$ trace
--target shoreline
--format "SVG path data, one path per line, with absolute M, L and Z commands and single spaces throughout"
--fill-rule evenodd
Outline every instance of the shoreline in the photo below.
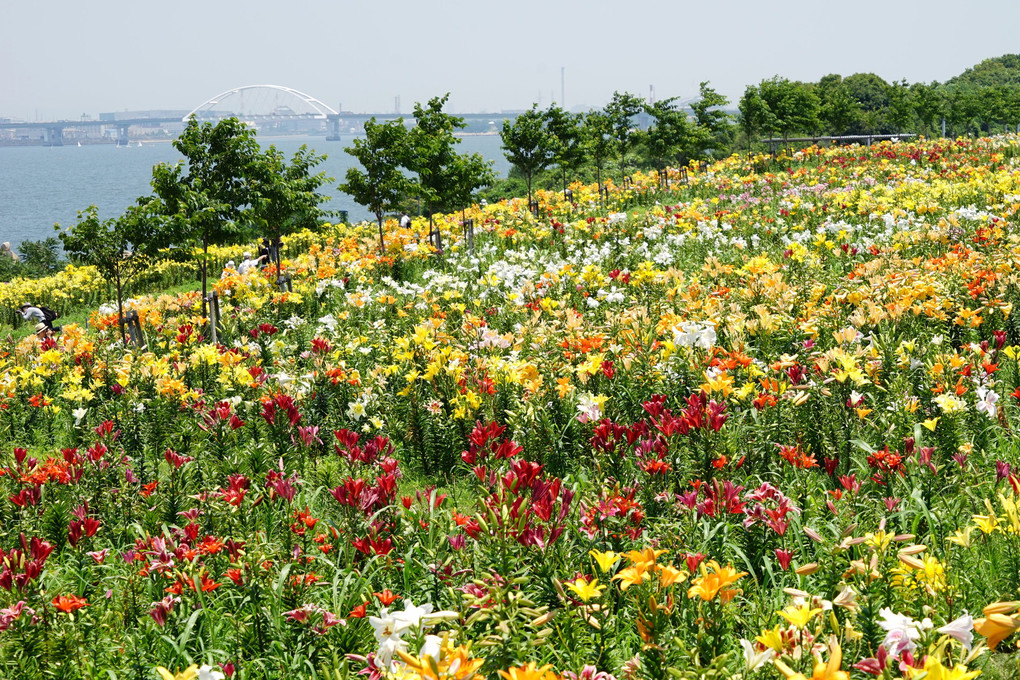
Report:
M 0 140 L 0 148 L 46 147 L 55 148 L 76 148 L 80 141 L 82 147 L 89 146 L 116 146 L 116 140 L 83 139 L 66 140 L 62 145 L 51 145 L 42 140 L 38 140 Z M 286 135 L 260 135 L 259 138 L 271 140 L 276 139 L 301 139 L 335 142 L 344 140 L 326 140 L 324 136 Z M 143 139 L 131 139 L 128 146 L 159 144 L 171 144 L 174 139 Z M 491 132 L 453 132 L 454 137 L 483 137 L 498 136 L 501 132 L 493 131 Z M 357 133 L 349 133 L 341 137 L 357 138 L 364 135 Z

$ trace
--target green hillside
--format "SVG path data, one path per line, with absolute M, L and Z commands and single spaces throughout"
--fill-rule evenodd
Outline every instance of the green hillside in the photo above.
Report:
M 949 80 L 944 84 L 948 89 L 967 89 L 991 87 L 1020 87 L 1020 54 L 1009 54 L 999 57 L 987 59 Z

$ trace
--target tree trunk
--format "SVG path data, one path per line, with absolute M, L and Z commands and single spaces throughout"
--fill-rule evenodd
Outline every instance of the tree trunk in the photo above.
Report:
M 203 256 L 201 266 L 202 290 L 202 309 L 203 319 L 208 320 L 207 295 L 207 269 L 208 263 L 207 259 L 208 253 L 208 241 L 206 236 L 203 236 Z
M 380 243 L 380 253 L 381 255 L 385 253 L 384 235 L 383 226 L 383 213 L 379 210 L 376 214 L 378 222 Z

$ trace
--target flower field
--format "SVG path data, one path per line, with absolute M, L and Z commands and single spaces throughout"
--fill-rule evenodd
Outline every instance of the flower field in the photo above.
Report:
M 197 293 L 136 299 L 147 346 L 123 346 L 115 316 L 97 309 L 86 328 L 68 324 L 58 337 L 3 345 L 0 363 L 0 676 L 24 678 L 503 678 L 510 680 L 661 678 L 1013 678 L 1020 672 L 1020 439 L 1020 330 L 1012 309 L 1020 299 L 1020 137 L 807 149 L 779 156 L 737 156 L 691 172 L 688 185 L 638 174 L 601 203 L 597 187 L 574 185 L 574 204 L 540 191 L 536 215 L 519 199 L 438 217 L 444 251 L 418 240 L 428 223 L 387 227 L 387 253 L 378 254 L 375 225 L 335 226 L 288 241 L 293 292 L 277 291 L 275 270 L 223 277 L 216 285 L 223 311 L 216 345 L 206 336 Z M 93 274 L 73 269 L 36 290 L 96 290 Z M 213 253 L 224 261 L 245 247 Z

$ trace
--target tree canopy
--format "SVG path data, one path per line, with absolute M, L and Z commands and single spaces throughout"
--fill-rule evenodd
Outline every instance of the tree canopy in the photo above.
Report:
M 464 119 L 442 112 L 449 97 L 448 93 L 442 97 L 434 97 L 424 106 L 417 102 L 414 109 L 415 126 L 410 130 L 408 144 L 408 156 L 404 166 L 415 175 L 414 192 L 423 202 L 430 217 L 434 212 L 456 210 L 469 202 L 475 190 L 491 182 L 493 177 L 490 165 L 478 154 L 459 154 L 454 150 L 461 140 L 454 136 L 454 131 L 465 128 Z
M 365 169 L 347 173 L 347 181 L 339 188 L 375 213 L 379 222 L 381 247 L 383 243 L 382 219 L 385 212 L 396 207 L 404 195 L 419 198 L 430 218 L 434 212 L 456 210 L 470 203 L 476 190 L 491 183 L 494 178 L 490 162 L 485 161 L 480 154 L 458 154 L 455 146 L 461 142 L 454 132 L 465 127 L 463 119 L 443 112 L 449 93 L 441 97 L 434 97 L 425 106 L 417 102 L 414 109 L 415 126 L 408 130 L 404 130 L 403 119 L 380 125 L 372 121 L 366 124 L 366 140 L 358 140 L 346 150 L 357 158 Z
M 340 190 L 352 196 L 356 202 L 367 207 L 377 218 L 381 252 L 385 250 L 383 219 L 387 211 L 396 209 L 403 198 L 411 192 L 413 185 L 410 179 L 402 170 L 408 154 L 408 131 L 401 119 L 378 124 L 374 117 L 364 124 L 365 138 L 356 140 L 345 150 L 359 161 L 363 169 L 352 167 L 347 169 L 345 182 L 338 186 Z
M 275 243 L 283 236 L 307 229 L 313 229 L 332 214 L 320 208 L 320 203 L 329 198 L 318 193 L 319 188 L 331 180 L 324 171 L 314 173 L 314 168 L 325 160 L 325 156 L 318 155 L 303 145 L 293 156 L 288 164 L 283 154 L 272 145 L 264 152 L 262 160 L 256 167 L 262 176 L 256 178 L 252 200 L 250 226 L 254 236 L 265 236 Z
M 313 168 L 323 159 L 303 147 L 288 165 L 274 146 L 263 152 L 257 141 L 254 129 L 235 118 L 228 118 L 215 123 L 199 123 L 193 116 L 173 145 L 184 157 L 184 161 L 172 165 L 163 163 L 153 167 L 152 196 L 139 201 L 152 224 L 162 228 L 152 228 L 151 241 L 154 246 L 183 248 L 189 257 L 196 246 L 203 250 L 199 258 L 204 301 L 207 293 L 208 248 L 212 245 L 224 245 L 259 236 L 276 239 L 285 234 L 316 225 L 327 214 L 318 206 L 326 198 L 315 191 L 328 180 L 323 173 L 311 174 Z
M 986 59 L 947 81 L 944 86 L 948 89 L 967 89 L 995 87 L 1020 88 L 1020 54 L 1007 54 L 994 58 Z
M 554 104 L 545 113 L 546 128 L 551 136 L 553 145 L 553 163 L 558 167 L 562 181 L 562 188 L 566 190 L 567 183 L 566 179 L 568 171 L 574 170 L 584 161 L 584 155 L 579 117 Z
M 518 116 L 514 121 L 504 120 L 501 135 L 504 154 L 507 159 L 524 177 L 527 186 L 529 205 L 532 198 L 532 182 L 534 175 L 548 167 L 555 158 L 556 139 L 548 130 L 546 116 L 533 105 L 531 109 Z
M 662 170 L 671 164 L 676 162 L 685 149 L 690 149 L 695 127 L 688 119 L 687 114 L 677 107 L 678 98 L 675 97 L 658 101 L 645 107 L 646 112 L 652 117 L 653 123 L 644 134 L 643 142 L 653 167 L 657 170 Z
M 632 146 L 636 133 L 634 125 L 634 118 L 644 110 L 642 100 L 634 95 L 627 93 L 614 92 L 611 100 L 604 110 L 605 114 L 608 118 L 616 144 L 616 149 L 619 155 L 621 174 L 626 176 L 626 169 L 627 155 Z

